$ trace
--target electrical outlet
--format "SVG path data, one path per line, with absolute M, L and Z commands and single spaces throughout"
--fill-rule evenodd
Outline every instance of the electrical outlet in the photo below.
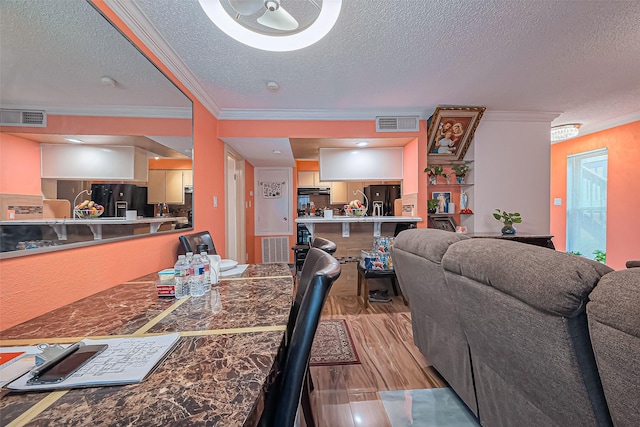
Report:
M 562 204 L 562 198 L 554 198 L 554 206 L 561 206 Z

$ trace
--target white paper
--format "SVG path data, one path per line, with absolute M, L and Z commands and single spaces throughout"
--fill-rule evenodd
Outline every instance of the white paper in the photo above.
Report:
M 179 333 L 165 335 L 123 338 L 103 339 L 98 340 L 86 339 L 81 341 L 87 345 L 102 344 L 107 344 L 108 348 L 87 363 L 67 379 L 59 383 L 51 384 L 26 384 L 32 376 L 30 372 L 26 374 L 6 386 L 11 389 L 22 390 L 36 390 L 70 388 L 97 385 L 108 385 L 134 383 L 142 381 L 157 364 L 173 347 L 179 338 Z

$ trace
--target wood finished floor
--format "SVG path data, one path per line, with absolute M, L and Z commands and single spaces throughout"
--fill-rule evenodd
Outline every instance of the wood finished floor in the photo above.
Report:
M 348 290 L 346 286 L 332 289 L 323 310 L 322 319 L 345 319 L 349 326 L 361 363 L 357 365 L 344 365 L 311 367 L 315 388 L 312 394 L 312 401 L 317 427 L 348 427 L 352 426 L 385 427 L 391 426 L 377 392 L 382 391 L 432 388 L 447 386 L 440 376 L 430 367 L 413 342 L 409 308 L 403 304 L 401 297 L 392 297 L 392 303 L 373 303 L 367 310 L 363 309 L 356 298 L 355 283 Z M 385 286 L 371 286 L 373 290 Z

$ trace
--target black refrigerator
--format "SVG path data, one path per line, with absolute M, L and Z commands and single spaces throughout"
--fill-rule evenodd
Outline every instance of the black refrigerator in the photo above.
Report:
M 142 187 L 132 184 L 93 184 L 91 187 L 91 200 L 104 206 L 105 210 L 102 217 L 113 217 L 117 216 L 116 207 L 116 202 L 123 201 L 127 203 L 127 210 L 136 210 L 138 216 L 153 217 L 153 205 L 147 204 L 147 187 Z
M 369 202 L 367 215 L 371 216 L 373 213 L 374 202 L 382 202 L 382 215 L 387 216 L 401 216 L 402 212 L 394 212 L 394 201 L 399 198 L 401 198 L 401 189 L 400 185 L 372 185 L 364 187 L 364 192 Z

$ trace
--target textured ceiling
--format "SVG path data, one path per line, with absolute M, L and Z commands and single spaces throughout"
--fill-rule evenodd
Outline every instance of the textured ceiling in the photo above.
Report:
M 321 41 L 301 51 L 274 53 L 247 47 L 228 37 L 212 24 L 196 0 L 104 0 L 125 19 L 134 16 L 139 28 L 131 26 L 142 37 L 149 33 L 168 48 L 183 81 L 209 109 L 221 118 L 372 118 L 377 115 L 414 114 L 427 118 L 438 105 L 486 105 L 487 111 L 559 113 L 553 124 L 583 122 L 582 133 L 598 130 L 629 118 L 637 120 L 640 110 L 640 1 L 558 0 L 432 0 L 344 0 L 340 16 L 333 30 Z M 108 31 L 98 25 L 101 17 L 73 11 L 85 0 L 0 0 L 2 28 L 1 102 L 37 102 L 36 95 L 44 95 L 51 104 L 117 105 L 120 101 L 112 98 L 95 82 L 104 73 L 122 82 L 131 96 L 123 105 L 172 107 L 181 106 L 173 92 L 151 76 L 156 71 L 125 57 L 125 43 L 115 31 Z M 259 150 L 248 150 L 252 163 L 260 165 L 260 156 L 272 154 L 271 145 L 288 144 L 277 139 Z M 25 33 L 23 50 L 19 44 L 6 51 L 5 40 L 14 32 Z M 241 151 L 260 141 L 228 141 Z M 282 0 L 282 5 L 294 13 L 300 0 Z M 274 94 L 266 88 L 267 81 L 277 81 L 281 89 Z M 46 71 L 49 80 L 39 83 L 37 71 Z M 138 78 L 119 76 L 123 70 L 132 70 Z M 25 62 L 18 73 L 11 69 L 12 64 Z M 66 17 L 55 11 L 70 9 Z M 83 52 L 75 58 L 67 52 Z

